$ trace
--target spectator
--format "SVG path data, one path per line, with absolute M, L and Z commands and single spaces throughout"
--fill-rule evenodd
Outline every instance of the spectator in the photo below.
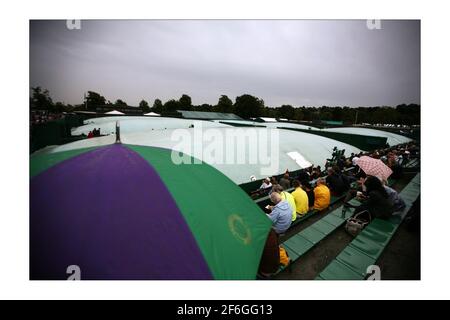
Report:
M 294 198 L 291 194 L 285 191 L 284 190 L 282 186 L 278 184 L 273 186 L 273 191 L 274 191 L 280 194 L 282 198 L 282 200 L 286 200 L 291 208 L 292 216 L 292 221 L 295 221 L 297 216 L 296 213 L 296 206 Z
M 307 180 L 303 181 L 301 183 L 303 189 L 306 193 L 308 197 L 308 201 L 309 209 L 310 210 L 313 208 L 315 200 L 315 197 L 313 188 L 311 186 L 310 182 Z
M 344 181 L 344 179 L 340 173 L 339 168 L 336 166 L 332 168 L 330 168 L 329 167 L 327 171 L 328 175 L 326 179 L 327 184 L 330 189 L 332 194 L 335 196 L 339 196 L 341 195 L 348 190 L 348 185 L 347 181 Z
M 266 277 L 270 276 L 278 270 L 280 262 L 280 253 L 279 249 L 278 236 L 275 230 L 271 229 L 266 240 L 265 246 L 261 258 L 258 272 L 261 276 Z
M 299 173 L 298 177 L 296 178 L 300 181 L 309 181 L 310 177 L 310 175 L 307 170 L 308 169 L 302 169 Z
M 388 193 L 385 188 L 377 177 L 372 176 L 368 176 L 364 183 L 366 191 L 366 196 L 364 197 L 364 201 L 360 206 L 355 209 L 355 214 L 362 211 L 367 210 L 371 214 L 372 218 L 379 218 L 386 219 L 390 217 L 394 211 L 394 205 L 392 201 L 389 197 Z
M 272 187 L 272 183 L 270 181 L 270 177 L 269 179 L 268 177 L 264 179 L 263 182 L 260 187 L 260 190 L 264 190 Z
M 309 208 L 309 204 L 308 197 L 307 193 L 301 188 L 301 183 L 297 180 L 293 180 L 293 185 L 295 189 L 292 193 L 293 198 L 294 198 L 296 209 L 296 213 L 300 215 L 302 215 L 308 212 Z
M 94 136 L 92 131 L 89 131 L 87 138 L 93 138 Z
M 311 180 L 314 180 L 319 178 L 321 174 L 320 168 L 318 165 L 318 167 L 313 169 L 313 172 L 310 177 L 311 177 Z
M 325 179 L 321 178 L 320 177 L 317 181 L 317 185 L 314 189 L 314 194 L 315 198 L 314 205 L 314 209 L 321 211 L 324 210 L 329 207 L 330 203 L 330 200 L 331 196 L 329 188 L 326 186 Z
M 283 188 L 285 190 L 289 189 L 290 187 L 289 173 L 285 173 L 283 177 L 280 179 L 279 183 Z
M 274 185 L 278 184 L 278 182 L 275 176 L 272 176 L 270 179 L 271 184 Z
M 345 166 L 346 160 L 344 156 L 342 156 L 337 160 L 337 164 L 336 164 L 340 171 L 342 171 L 343 170 Z
M 397 191 L 392 188 L 388 186 L 384 186 L 385 189 L 388 195 L 389 199 L 392 203 L 394 207 L 394 211 L 401 211 L 406 207 L 406 203 L 404 201 L 400 196 Z
M 285 232 L 290 226 L 292 221 L 292 211 L 290 206 L 287 201 L 283 200 L 280 194 L 274 191 L 270 194 L 270 198 L 274 205 L 275 206 L 270 206 L 271 212 L 268 216 L 271 220 L 273 224 L 272 226 L 277 234 L 281 234 Z

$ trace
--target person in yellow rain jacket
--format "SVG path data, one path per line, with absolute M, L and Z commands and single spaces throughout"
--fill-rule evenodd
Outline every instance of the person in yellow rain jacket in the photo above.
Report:
M 323 178 L 319 178 L 317 181 L 317 185 L 314 189 L 315 202 L 314 203 L 314 209 L 321 211 L 329 207 L 330 204 L 330 200 L 331 196 L 329 188 L 326 186 L 326 182 Z
M 307 213 L 309 209 L 309 202 L 307 193 L 301 188 L 301 184 L 298 180 L 294 180 L 293 185 L 295 189 L 295 190 L 291 193 L 294 199 L 296 208 L 296 213 L 300 215 Z
M 285 191 L 281 185 L 277 184 L 278 185 L 274 185 L 272 190 L 279 193 L 280 194 L 282 199 L 287 201 L 292 210 L 292 221 L 295 221 L 297 217 L 296 208 L 296 206 L 294 198 L 291 194 Z

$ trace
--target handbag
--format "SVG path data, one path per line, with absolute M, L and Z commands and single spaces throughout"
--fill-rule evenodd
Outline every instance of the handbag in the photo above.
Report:
M 369 211 L 365 210 L 358 213 L 355 216 L 348 218 L 345 227 L 346 232 L 355 237 L 371 222 L 371 216 Z

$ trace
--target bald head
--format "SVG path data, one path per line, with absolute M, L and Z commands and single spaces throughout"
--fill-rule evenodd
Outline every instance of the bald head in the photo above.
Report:
M 282 200 L 281 195 L 277 192 L 275 191 L 271 193 L 270 196 L 271 201 L 276 205 L 277 204 Z
M 278 193 L 280 193 L 284 191 L 283 187 L 281 185 L 277 184 L 273 185 L 273 186 L 272 190 Z

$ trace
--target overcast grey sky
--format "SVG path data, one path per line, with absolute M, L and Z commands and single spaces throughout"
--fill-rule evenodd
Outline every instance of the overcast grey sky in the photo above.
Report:
M 247 93 L 261 97 L 269 107 L 284 104 L 314 106 L 359 106 L 396 105 L 402 103 L 420 103 L 420 21 L 381 21 L 381 30 L 368 30 L 365 20 L 161 20 L 152 21 L 114 20 L 95 21 L 81 21 L 81 30 L 67 30 L 65 21 L 30 21 L 30 85 L 48 88 L 54 100 L 74 104 L 82 102 L 84 91 L 97 91 L 113 102 L 120 97 L 130 105 L 137 105 L 142 98 L 152 105 L 155 98 L 165 101 L 172 98 L 178 99 L 183 93 L 190 95 L 194 104 L 216 104 L 220 95 L 226 94 L 234 101 L 236 96 Z

